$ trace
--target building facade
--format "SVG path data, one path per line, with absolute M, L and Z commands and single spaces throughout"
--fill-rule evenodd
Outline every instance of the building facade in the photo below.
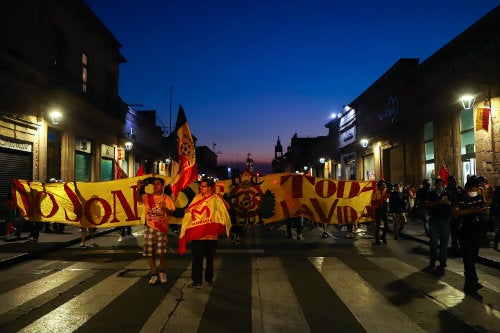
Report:
M 354 125 L 344 130 L 339 122 L 338 144 L 332 148 L 333 162 L 345 166 L 349 164 L 355 165 L 355 179 L 376 179 L 383 178 L 392 182 L 403 181 L 408 184 L 419 185 L 424 178 L 434 179 L 439 176 L 440 170 L 444 168 L 463 185 L 469 175 L 478 174 L 485 176 L 494 186 L 500 184 L 500 126 L 499 122 L 500 86 L 500 5 L 421 63 L 418 59 L 401 59 L 373 84 L 349 104 L 349 108 L 355 110 Z M 340 178 L 349 179 L 349 174 L 343 173 Z M 346 145 L 342 144 L 347 138 L 351 141 Z
M 9 191 L 12 179 L 23 179 L 47 182 L 52 178 L 65 181 L 101 181 L 114 179 L 115 160 L 125 168 L 128 175 L 134 175 L 140 162 L 161 159 L 162 132 L 150 118 L 156 115 L 135 112 L 118 96 L 119 65 L 127 60 L 120 54 L 121 45 L 111 33 L 82 0 L 20 0 L 0 2 L 0 164 L 0 195 L 3 200 Z M 124 145 L 131 139 L 135 140 L 134 147 Z M 4 214 L 4 205 L 0 209 L 0 220 Z M 145 172 L 153 171 L 153 162 Z

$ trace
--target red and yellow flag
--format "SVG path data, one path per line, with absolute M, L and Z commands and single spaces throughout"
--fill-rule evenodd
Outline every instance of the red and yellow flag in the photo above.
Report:
M 198 176 L 196 161 L 195 146 L 193 138 L 182 106 L 179 107 L 176 124 L 177 142 L 178 148 L 179 170 L 171 186 L 172 194 L 177 198 L 178 193 L 190 185 L 189 184 L 196 180 Z
M 228 238 L 231 226 L 231 220 L 223 198 L 219 194 L 214 194 L 207 198 L 203 198 L 189 206 L 188 210 L 184 215 L 182 222 L 182 226 L 179 238 L 178 251 L 180 255 L 186 252 L 186 243 L 191 241 L 200 239 L 207 236 L 216 236 L 226 234 Z
M 484 102 L 482 107 L 478 107 L 476 110 L 476 131 L 483 130 L 481 129 L 488 131 L 489 127 L 490 109 L 490 104 L 488 101 Z

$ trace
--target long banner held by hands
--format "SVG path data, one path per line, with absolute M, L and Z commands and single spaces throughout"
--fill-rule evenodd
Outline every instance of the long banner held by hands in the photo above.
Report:
M 245 177 L 217 182 L 216 189 L 230 205 L 230 212 L 232 220 L 241 224 L 271 223 L 297 216 L 303 216 L 311 221 L 332 224 L 342 224 L 368 222 L 374 220 L 370 207 L 371 194 L 375 188 L 375 181 L 350 181 L 326 179 L 296 174 L 280 173 L 263 176 Z M 32 182 L 24 180 L 13 180 L 13 188 L 18 208 L 25 218 L 32 221 L 55 222 L 87 227 L 113 227 L 143 224 L 144 207 L 136 201 L 135 195 L 137 180 L 152 177 L 152 174 L 143 176 L 104 182 L 82 182 L 50 183 Z M 180 192 L 175 200 L 176 209 L 169 223 L 180 223 L 185 209 L 198 191 L 197 183 L 192 183 Z M 170 177 L 154 175 L 164 179 L 167 186 L 174 180 Z

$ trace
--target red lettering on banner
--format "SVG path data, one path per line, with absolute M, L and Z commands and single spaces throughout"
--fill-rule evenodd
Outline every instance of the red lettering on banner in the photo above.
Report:
M 310 198 L 311 203 L 313 207 L 318 215 L 321 222 L 324 223 L 329 223 L 331 220 L 336 207 L 338 203 L 339 199 L 335 199 L 330 207 L 328 214 L 328 216 L 326 216 L 322 209 L 318 199 L 314 198 Z
M 83 214 L 83 208 L 79 199 L 77 195 L 68 185 L 68 183 L 64 183 L 63 187 L 65 192 L 72 203 L 73 207 L 73 211 L 71 211 L 75 214 L 75 218 L 71 219 L 68 215 L 68 211 L 66 209 L 64 210 L 65 214 L 65 217 L 66 221 L 76 222 L 80 221 Z
M 303 198 L 303 183 L 304 179 L 313 186 L 315 182 L 315 177 L 293 174 L 295 175 L 290 175 L 282 176 L 281 179 L 280 185 L 284 185 L 290 178 L 292 181 L 292 198 L 295 199 L 299 198 Z
M 127 216 L 127 217 L 126 221 L 130 221 L 139 219 L 138 214 L 137 206 L 137 202 L 138 201 L 134 200 L 134 211 L 132 211 L 132 209 L 126 199 L 124 195 L 122 190 L 117 190 L 119 191 L 110 191 L 113 195 L 113 219 L 109 223 L 120 222 L 116 217 L 116 199 L 117 197 L 119 201 Z M 136 191 L 136 187 L 138 186 L 133 186 L 132 188 L 134 194 Z
M 58 211 L 59 207 L 57 203 L 53 194 L 45 191 L 43 192 L 38 192 L 37 195 L 37 200 L 35 201 L 37 212 L 38 210 L 39 215 L 45 218 L 49 218 L 55 215 Z M 52 204 L 52 208 L 49 214 L 48 215 L 44 215 L 41 208 L 44 195 L 48 197 Z
M 13 183 L 13 189 L 21 198 L 22 207 L 20 204 L 17 199 L 17 195 L 15 196 L 16 200 L 16 204 L 20 209 L 24 211 L 25 216 L 27 217 L 31 216 L 32 212 L 30 208 L 30 202 L 28 193 L 23 185 L 19 180 L 16 179 L 12 181 Z
M 298 214 L 295 215 L 300 216 L 304 216 L 311 220 L 312 221 L 314 221 L 314 214 L 308 206 L 304 204 L 302 204 L 302 207 Z
M 290 212 L 286 203 L 286 201 L 280 201 L 280 204 L 284 215 L 286 219 L 290 218 L 291 216 Z
M 368 191 L 374 191 L 372 190 L 376 189 L 376 183 L 377 182 L 373 181 L 368 183 L 361 189 L 360 193 Z
M 348 182 L 344 181 L 339 181 L 338 184 L 337 194 L 337 198 L 349 199 L 352 198 L 356 197 L 360 192 L 360 187 L 359 182 L 352 181 Z M 347 191 L 347 184 L 350 184 L 350 188 L 348 194 L 344 193 Z
M 321 180 L 315 184 L 315 193 L 322 198 L 328 198 L 332 196 L 336 193 L 337 189 L 336 183 L 328 180 Z M 324 194 L 325 185 L 326 183 L 326 194 Z
M 112 211 L 111 205 L 108 202 L 101 198 L 91 198 L 85 202 L 84 210 L 84 214 L 86 218 L 91 224 L 96 225 L 100 225 L 104 223 L 110 218 Z M 101 203 L 101 204 L 104 209 L 104 214 L 100 220 L 101 221 L 94 221 L 92 214 L 91 216 L 92 211 L 92 207 L 90 206 L 95 202 L 97 202 Z
M 374 217 L 374 212 L 371 208 L 371 206 L 367 205 L 369 206 L 365 206 L 365 207 L 361 213 L 360 218 L 366 218 L 373 219 Z
M 358 219 L 356 210 L 352 207 L 350 206 L 339 206 L 337 210 L 337 217 L 340 224 L 355 223 Z

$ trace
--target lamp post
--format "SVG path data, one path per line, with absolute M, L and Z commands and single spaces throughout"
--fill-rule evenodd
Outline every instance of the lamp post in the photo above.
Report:
M 474 104 L 475 100 L 475 97 L 471 95 L 463 95 L 465 96 L 461 96 L 460 99 L 459 99 L 463 107 L 463 109 L 467 109 L 468 110 L 472 108 Z
M 58 110 L 52 110 L 49 114 L 50 119 L 52 123 L 52 124 L 56 125 L 59 124 L 62 118 L 62 113 Z

